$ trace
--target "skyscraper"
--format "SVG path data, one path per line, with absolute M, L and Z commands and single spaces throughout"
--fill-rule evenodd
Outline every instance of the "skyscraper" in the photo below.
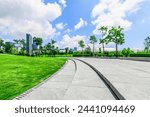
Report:
M 30 34 L 26 34 L 26 40 L 27 44 L 25 45 L 28 47 L 26 47 L 28 55 L 31 56 L 32 55 L 32 51 L 33 49 L 32 48 L 33 40 L 31 35 Z

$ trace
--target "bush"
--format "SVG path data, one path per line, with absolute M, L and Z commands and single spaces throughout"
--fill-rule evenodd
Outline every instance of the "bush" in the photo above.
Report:
M 74 52 L 73 55 L 73 57 L 80 57 L 84 56 L 85 57 L 89 57 L 93 55 L 89 54 L 85 54 L 87 53 L 82 54 L 82 52 Z
M 130 54 L 130 57 L 150 57 L 150 54 L 143 54 L 138 53 L 134 54 Z
M 121 53 L 122 53 L 123 56 L 128 57 L 129 57 L 131 53 L 133 53 L 130 48 L 126 48 L 128 49 L 124 48 Z

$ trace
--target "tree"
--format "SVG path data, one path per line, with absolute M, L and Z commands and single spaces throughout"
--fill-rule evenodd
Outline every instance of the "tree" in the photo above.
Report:
M 86 48 L 85 47 L 85 52 L 86 54 L 90 54 L 91 56 L 91 48 L 88 44 Z
M 100 43 L 98 44 L 102 44 L 103 52 L 104 55 L 105 49 L 104 51 L 105 46 L 104 48 L 105 42 L 107 45 L 108 41 L 106 37 L 107 37 L 108 28 L 104 26 L 101 26 L 103 27 L 99 27 L 101 28 L 99 29 L 102 34 L 102 36 L 100 40 L 99 39 Z
M 34 43 L 36 43 L 35 48 L 33 48 L 39 50 L 35 53 L 39 55 L 40 55 L 40 54 L 42 51 L 42 46 L 41 48 L 43 41 L 43 39 L 39 37 L 34 37 L 33 40 Z M 36 48 L 36 46 L 37 46 L 37 47 Z
M 109 30 L 108 35 L 109 36 L 105 37 L 109 39 L 109 42 L 114 42 L 116 45 L 116 57 L 118 57 L 118 45 L 123 45 L 121 44 L 125 43 L 124 34 L 122 32 L 124 29 L 119 26 L 120 27 L 113 27 Z
M 15 42 L 15 45 L 17 49 L 17 53 L 19 51 L 18 48 L 19 48 L 19 44 L 20 40 L 16 39 L 12 40 Z
M 85 46 L 84 42 L 85 41 L 81 40 L 77 43 L 80 45 L 78 46 L 82 48 L 82 57 L 83 55 L 83 49 Z
M 5 52 L 8 53 L 12 53 L 12 50 L 14 46 L 14 44 L 10 42 L 6 42 L 4 46 L 5 46 Z
M 145 49 L 148 53 L 150 49 L 150 37 L 148 37 L 145 39 L 144 46 L 145 44 Z
M 34 40 L 33 41 L 37 44 L 35 45 L 41 46 L 43 42 L 43 39 L 39 37 L 34 37 Z
M 93 44 L 93 56 L 95 56 L 95 50 L 94 52 L 95 48 L 95 44 L 97 41 L 96 37 L 94 36 L 96 35 L 92 35 L 91 37 L 90 35 L 90 43 Z
M 55 52 L 55 45 L 56 41 L 53 39 L 51 39 L 52 51 L 53 56 Z
M 3 41 L 0 37 L 0 52 L 1 50 L 4 45 L 4 39 Z
M 48 43 L 46 46 L 46 50 L 48 51 L 48 55 L 51 55 L 52 46 L 51 43 Z
M 66 54 L 69 52 L 69 47 L 67 47 L 65 48 Z
M 26 44 L 25 39 L 21 39 L 20 41 L 21 49 L 21 53 L 24 54 L 25 54 L 26 46 Z
M 58 56 L 59 53 L 59 47 L 56 47 L 56 52 Z

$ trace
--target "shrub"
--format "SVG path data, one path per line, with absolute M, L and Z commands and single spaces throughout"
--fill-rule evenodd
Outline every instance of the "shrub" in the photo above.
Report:
M 122 53 L 123 56 L 128 57 L 129 57 L 132 52 L 130 48 L 126 48 L 128 49 L 124 48 L 121 53 Z
M 150 54 L 143 54 L 138 53 L 134 54 L 130 54 L 130 57 L 150 57 Z

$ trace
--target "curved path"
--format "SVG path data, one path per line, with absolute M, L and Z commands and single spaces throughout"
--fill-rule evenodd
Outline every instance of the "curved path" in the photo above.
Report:
M 115 100 L 115 99 L 107 87 L 99 77 L 94 70 L 84 63 L 80 61 L 76 60 L 72 61 L 73 60 L 69 60 L 67 64 L 65 65 L 63 69 L 58 72 L 53 76 L 46 81 L 39 85 L 35 87 L 23 94 L 16 98 L 16 99 L 21 100 L 68 100 L 66 99 L 73 100 Z
M 133 61 L 127 60 L 109 59 L 91 58 L 79 58 L 82 60 L 92 65 L 93 66 L 105 76 L 125 98 L 125 99 L 132 100 L 150 100 L 150 62 Z

